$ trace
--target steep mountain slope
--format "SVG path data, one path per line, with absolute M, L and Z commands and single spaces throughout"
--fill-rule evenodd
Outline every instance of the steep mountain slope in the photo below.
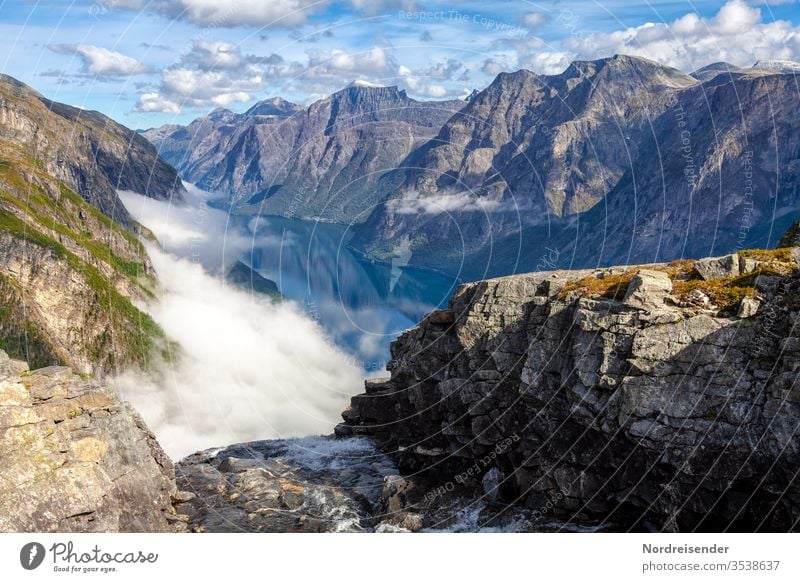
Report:
M 794 75 L 754 68 L 737 73 L 718 75 L 702 85 L 681 92 L 672 107 L 653 123 L 653 130 L 639 142 L 636 163 L 606 196 L 605 201 L 584 216 L 578 236 L 562 243 L 566 249 L 580 247 L 584 260 L 601 263 L 660 261 L 684 256 L 691 257 L 707 256 L 742 248 L 775 246 L 780 235 L 800 213 L 800 92 Z
M 0 75 L 0 125 L 3 139 L 24 148 L 36 160 L 41 170 L 62 182 L 104 213 L 123 224 L 130 219 L 116 196 L 116 190 L 132 190 L 156 199 L 180 198 L 182 187 L 176 171 L 161 159 L 152 145 L 139 134 L 120 125 L 100 113 L 80 109 L 48 100 L 29 87 L 8 76 Z
M 675 93 L 697 82 L 679 71 L 647 60 L 623 56 L 609 59 L 575 62 L 561 75 L 540 76 L 524 70 L 501 75 L 443 127 L 436 138 L 418 149 L 407 163 L 415 169 L 406 170 L 401 188 L 418 191 L 426 196 L 442 196 L 451 191 L 474 191 L 490 199 L 518 198 L 532 209 L 563 217 L 592 207 L 630 166 L 629 142 L 636 142 L 647 128 L 649 120 L 664 110 Z
M 151 143 L 97 113 L 85 112 L 46 100 L 33 90 L 8 77 L 0 78 L 0 348 L 31 362 L 34 367 L 65 362 L 81 372 L 106 372 L 131 364 L 144 364 L 151 350 L 161 339 L 161 332 L 150 318 L 131 303 L 149 296 L 153 285 L 152 269 L 137 237 L 126 228 L 135 228 L 117 197 L 115 187 L 135 189 L 154 197 L 181 199 L 181 188 L 174 170 L 158 157 Z
M 230 196 L 232 206 L 243 212 L 258 212 L 301 218 L 316 218 L 347 223 L 364 219 L 381 197 L 374 189 L 378 178 L 385 172 L 394 168 L 420 143 L 433 136 L 450 116 L 466 104 L 462 101 L 418 102 L 395 87 L 375 87 L 354 84 L 304 109 L 277 99 L 259 103 L 241 116 L 220 110 L 183 128 L 161 128 L 145 132 L 165 157 L 174 164 L 184 178 L 208 190 L 223 192 Z
M 403 165 L 414 169 L 394 171 L 381 180 L 391 195 L 358 230 L 353 242 L 368 254 L 383 260 L 394 256 L 398 247 L 410 243 L 413 264 L 456 271 L 466 278 L 533 270 L 545 254 L 558 254 L 558 265 L 575 267 L 703 256 L 746 247 L 775 245 L 771 220 L 780 233 L 800 209 L 797 193 L 798 152 L 797 131 L 800 95 L 793 75 L 766 68 L 739 70 L 719 66 L 697 73 L 705 82 L 642 59 L 621 56 L 588 63 L 575 63 L 561 75 L 542 77 L 524 71 L 500 77 L 444 126 L 438 137 L 415 151 Z

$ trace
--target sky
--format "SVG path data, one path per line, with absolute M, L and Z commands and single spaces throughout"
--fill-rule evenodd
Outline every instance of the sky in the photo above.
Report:
M 24 81 L 51 99 L 100 111 L 133 128 L 147 128 L 169 123 L 186 123 L 220 106 L 242 112 L 261 99 L 277 96 L 302 104 L 312 103 L 356 80 L 400 87 L 418 99 L 453 99 L 486 87 L 498 73 L 525 68 L 541 74 L 560 74 L 573 59 L 590 60 L 622 53 L 647 57 L 689 72 L 715 61 L 750 67 L 756 60 L 800 60 L 800 0 L 729 0 L 725 2 L 662 0 L 627 1 L 619 0 L 483 0 L 239 0 L 0 0 L 0 71 Z

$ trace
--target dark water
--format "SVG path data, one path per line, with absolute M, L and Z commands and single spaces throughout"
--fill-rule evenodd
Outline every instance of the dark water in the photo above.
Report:
M 399 333 L 416 325 L 429 311 L 445 306 L 458 282 L 447 276 L 404 266 L 408 259 L 402 251 L 392 265 L 374 263 L 349 250 L 347 245 L 349 234 L 344 226 L 269 217 L 260 217 L 250 223 L 250 228 L 255 231 L 253 251 L 247 259 L 258 272 L 276 282 L 282 295 L 301 304 L 306 313 L 320 324 L 334 341 L 352 355 L 366 371 L 383 370 L 389 358 L 389 344 Z

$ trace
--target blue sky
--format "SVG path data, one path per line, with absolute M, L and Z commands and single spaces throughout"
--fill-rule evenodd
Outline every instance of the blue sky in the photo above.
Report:
M 646 2 L 575 0 L 529 2 L 524 0 L 426 2 L 422 0 L 251 0 L 232 2 L 214 0 L 0 0 L 0 32 L 4 40 L 0 55 L 0 70 L 29 84 L 50 98 L 103 112 L 134 128 L 185 122 L 221 105 L 240 112 L 259 99 L 279 95 L 298 103 L 308 103 L 359 79 L 373 83 L 398 85 L 419 99 L 455 98 L 486 86 L 500 71 L 527 68 L 543 74 L 559 73 L 573 59 L 594 59 L 620 52 L 645 56 L 688 71 L 722 59 L 743 67 L 764 59 L 800 59 L 800 4 L 793 0 L 730 0 L 726 2 L 653 0 Z

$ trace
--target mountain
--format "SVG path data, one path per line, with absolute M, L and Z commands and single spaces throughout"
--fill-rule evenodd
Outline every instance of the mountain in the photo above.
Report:
M 277 285 L 275 282 L 263 276 L 251 267 L 241 261 L 237 261 L 233 268 L 226 275 L 225 280 L 229 283 L 247 292 L 261 294 L 274 299 L 279 299 L 282 297 Z
M 384 87 L 355 83 L 304 109 L 277 98 L 261 102 L 240 116 L 226 111 L 217 111 L 182 128 L 159 128 L 144 133 L 156 146 L 165 158 L 176 166 L 183 178 L 205 189 L 228 194 L 233 207 L 244 213 L 260 213 L 349 223 L 366 217 L 382 196 L 374 190 L 378 179 L 384 172 L 396 168 L 413 149 L 434 135 L 449 117 L 465 105 L 465 101 L 421 102 L 410 98 L 396 87 Z
M 675 258 L 708 256 L 745 248 L 767 248 L 777 245 L 779 237 L 800 214 L 800 119 L 797 115 L 800 100 L 794 75 L 753 68 L 734 74 L 719 75 L 703 84 L 681 91 L 673 108 L 652 122 L 652 130 L 637 143 L 637 157 L 634 164 L 606 196 L 603 203 L 583 215 L 580 226 L 559 239 L 566 253 L 579 249 L 585 264 L 653 262 Z
M 718 62 L 702 67 L 690 74 L 691 76 L 703 82 L 707 81 L 720 74 L 730 74 L 742 72 L 744 69 L 730 63 L 724 62 Z
M 164 337 L 155 323 L 132 304 L 152 296 L 154 272 L 135 231 L 136 227 L 117 197 L 116 189 L 134 190 L 155 198 L 181 200 L 182 187 L 174 169 L 158 157 L 155 148 L 142 137 L 96 112 L 88 112 L 50 101 L 18 81 L 0 76 L 0 347 L 13 356 L 29 361 L 33 367 L 64 363 L 83 373 L 110 372 L 131 364 L 145 365 L 150 352 Z
M 598 61 L 574 63 L 561 75 L 541 76 L 525 71 L 502 75 L 442 128 L 438 136 L 411 154 L 400 169 L 383 177 L 380 186 L 391 194 L 357 230 L 352 242 L 366 254 L 384 261 L 395 255 L 399 247 L 410 242 L 413 265 L 448 270 L 468 279 L 535 270 L 545 256 L 558 255 L 555 266 L 579 267 L 707 256 L 749 246 L 767 248 L 800 211 L 797 183 L 800 161 L 797 111 L 800 99 L 793 76 L 763 68 L 738 70 L 719 64 L 695 74 L 704 81 L 640 58 L 619 56 Z
M 784 74 L 796 74 L 800 73 L 800 62 L 798 62 L 787 60 L 765 60 L 756 62 L 753 66 L 753 69 L 761 69 Z
M 711 64 L 689 75 L 646 59 L 618 54 L 611 58 L 574 62 L 560 75 L 538 75 L 526 70 L 500 74 L 488 88 L 454 105 L 415 102 L 395 88 L 351 86 L 297 113 L 286 110 L 259 123 L 250 116 L 219 112 L 186 128 L 147 134 L 168 155 L 188 151 L 191 160 L 180 172 L 208 188 L 228 192 L 235 212 L 273 214 L 354 224 L 351 246 L 371 259 L 389 262 L 404 248 L 410 253 L 409 266 L 438 270 L 469 280 L 552 267 L 583 267 L 712 255 L 743 248 L 775 246 L 779 233 L 800 216 L 797 181 L 800 165 L 798 147 L 798 94 L 791 62 L 760 62 L 746 70 L 726 63 Z M 162 137 L 166 134 L 183 136 L 181 144 Z M 197 134 L 196 147 L 186 145 Z
M 29 87 L 6 75 L 0 75 L 0 123 L 3 139 L 28 150 L 44 172 L 62 182 L 104 213 L 123 224 L 130 219 L 116 195 L 116 190 L 131 190 L 156 199 L 180 199 L 182 186 L 175 170 L 159 157 L 154 147 L 142 136 L 97 112 L 80 109 L 49 100 Z
M 383 190 L 391 192 L 385 203 L 375 209 L 355 241 L 371 255 L 383 258 L 390 256 L 401 237 L 411 236 L 417 264 L 431 267 L 438 259 L 450 264 L 528 226 L 558 224 L 597 205 L 635 164 L 638 144 L 651 130 L 652 120 L 667 111 L 679 93 L 700 83 L 678 70 L 644 59 L 619 55 L 608 59 L 574 62 L 560 75 L 542 76 L 525 70 L 501 74 L 459 113 L 453 116 L 433 139 L 413 152 L 400 169 L 383 178 Z

